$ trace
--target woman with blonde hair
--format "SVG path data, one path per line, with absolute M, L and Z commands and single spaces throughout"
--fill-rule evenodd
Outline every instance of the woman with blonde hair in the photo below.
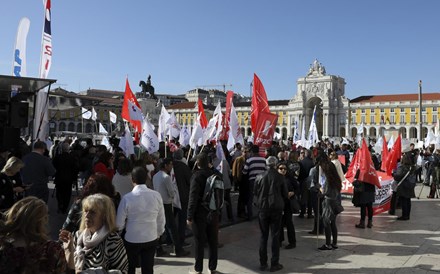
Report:
M 10 208 L 14 204 L 15 200 L 15 193 L 23 193 L 25 189 L 21 186 L 21 182 L 16 176 L 20 170 L 24 167 L 23 161 L 18 158 L 14 156 L 9 158 L 0 173 L 0 210 L 5 210 Z
M 64 246 L 68 263 L 70 268 L 74 268 L 76 272 L 80 272 L 84 270 L 101 268 L 107 271 L 112 270 L 118 270 L 124 273 L 128 273 L 128 261 L 122 239 L 117 232 L 115 220 L 115 210 L 113 202 L 107 195 L 101 194 L 94 194 L 85 198 L 82 203 L 82 215 L 80 228 L 74 235 L 63 229 L 60 234 L 60 240 L 64 242 Z
M 29 196 L 15 203 L 6 213 L 3 220 L 0 221 L 0 248 L 1 252 L 0 261 L 0 273 L 61 273 L 65 271 L 66 267 L 66 262 L 64 253 L 61 245 L 57 242 L 50 240 L 46 229 L 48 220 L 48 210 L 46 204 L 41 200 L 35 197 Z

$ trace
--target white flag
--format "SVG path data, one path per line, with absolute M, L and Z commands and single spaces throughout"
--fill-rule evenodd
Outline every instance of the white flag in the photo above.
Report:
M 95 107 L 92 107 L 92 111 L 91 118 L 94 122 L 95 121 L 97 120 L 97 113 L 94 108 Z
M 124 136 L 121 137 L 120 141 L 119 146 L 124 152 L 127 157 L 130 157 L 131 154 L 135 154 L 134 151 L 133 138 L 129 129 L 128 124 L 126 124 L 125 127 L 125 131 Z
M 106 147 L 111 153 L 112 147 L 113 146 L 111 146 L 107 137 L 108 136 L 103 136 L 101 141 L 101 145 L 107 146 Z
M 306 138 L 305 123 L 305 116 L 303 116 L 302 125 L 301 140 L 301 146 L 306 147 L 306 142 L 307 142 Z
M 364 127 L 363 121 L 357 128 L 357 132 L 358 130 L 357 134 L 363 134 L 364 132 L 363 133 Z
M 111 122 L 111 123 L 115 124 L 117 121 L 117 115 L 114 113 L 110 111 L 109 112 L 109 118 Z
M 137 106 L 130 100 L 128 100 L 128 108 L 131 121 L 132 120 L 134 120 L 143 121 L 143 117 L 142 110 Z
M 29 29 L 30 25 L 30 21 L 27 17 L 23 17 L 20 21 L 17 33 L 16 42 L 14 51 L 13 62 L 13 70 L 12 75 L 18 77 L 27 77 L 26 54 L 26 42 Z
M 164 141 L 168 128 L 168 122 L 170 118 L 170 115 L 165 108 L 163 104 L 162 106 L 161 113 L 159 117 L 158 128 L 158 137 L 159 141 Z
M 180 124 L 179 124 L 175 115 L 174 112 L 172 112 L 168 121 L 169 129 L 169 133 L 170 137 L 175 138 L 179 137 L 181 129 Z M 170 140 L 172 139 L 170 138 L 169 138 Z
M 314 143 L 318 142 L 318 136 L 316 124 L 315 118 L 316 112 L 316 105 L 314 108 L 312 119 L 310 124 L 309 133 L 309 139 L 308 137 L 309 144 L 311 147 Z
M 217 141 L 219 138 L 222 132 L 223 128 L 222 121 L 223 123 L 223 115 L 221 109 L 221 105 L 220 101 L 219 101 L 215 110 L 213 114 L 217 116 L 217 123 L 216 127 L 215 140 Z
M 179 136 L 179 144 L 180 142 L 181 146 L 185 146 L 189 145 L 190 138 L 191 136 L 189 130 L 188 132 L 188 127 L 185 125 L 184 125 L 181 130 Z
M 294 125 L 294 130 L 293 143 L 295 143 L 296 144 L 299 139 L 299 131 L 298 122 L 299 121 L 295 120 Z
M 52 62 L 51 63 L 52 55 L 52 48 L 51 25 L 51 1 L 49 0 L 44 1 L 45 9 L 45 17 L 42 38 L 42 45 L 40 65 L 40 72 L 39 74 L 40 78 L 46 79 L 48 75 Z
M 150 154 L 158 151 L 159 149 L 159 141 L 157 136 L 154 132 L 152 125 L 148 120 L 149 119 L 144 119 L 142 126 L 143 131 L 142 134 L 141 138 L 140 143 Z
M 241 143 L 239 144 L 244 145 L 244 142 L 239 123 L 237 114 L 235 108 L 235 107 L 232 102 L 231 105 L 230 114 L 229 129 L 229 134 L 230 138 L 228 138 L 228 143 L 227 147 L 228 149 L 232 149 L 236 143 Z M 233 138 L 232 139 L 232 140 L 229 139 Z
M 199 143 L 200 142 L 198 141 L 203 139 L 203 130 L 200 124 L 200 115 L 197 115 L 197 118 L 193 126 L 193 128 L 189 144 L 192 149 L 195 149 Z
M 99 123 L 99 133 L 104 134 L 106 134 L 107 136 L 108 132 L 107 131 L 101 123 Z
M 389 150 L 393 148 L 392 147 L 394 146 L 395 139 L 394 141 L 394 137 L 392 134 L 389 140 L 388 139 L 387 147 Z
M 91 119 L 92 115 L 92 113 L 88 110 L 87 109 L 82 107 L 81 110 L 82 114 L 82 118 L 85 119 Z

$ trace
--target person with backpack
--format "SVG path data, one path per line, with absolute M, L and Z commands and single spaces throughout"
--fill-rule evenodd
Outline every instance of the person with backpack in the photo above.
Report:
M 405 221 L 410 219 L 411 205 L 411 198 L 415 198 L 415 190 L 414 192 L 415 184 L 415 178 L 412 177 L 415 176 L 415 167 L 412 163 L 411 157 L 408 153 L 404 153 L 401 160 L 400 164 L 395 172 L 393 173 L 393 177 L 396 182 L 399 182 L 397 186 L 397 195 L 401 203 L 402 211 L 402 215 L 396 219 L 398 220 Z M 409 183 L 412 181 L 414 183 Z
M 198 169 L 194 173 L 191 178 L 187 217 L 187 223 L 191 228 L 193 232 L 194 238 L 195 262 L 194 269 L 189 271 L 190 274 L 198 274 L 202 273 L 203 269 L 204 249 L 205 241 L 208 241 L 209 255 L 209 261 L 208 263 L 209 273 L 217 273 L 218 251 L 219 212 L 221 209 L 221 196 L 221 191 L 216 192 L 213 186 L 216 182 L 213 178 L 217 178 L 217 182 L 221 178 L 221 174 L 217 172 L 217 177 L 211 177 L 216 172 L 210 168 L 210 163 L 208 155 L 203 152 L 198 154 L 195 163 Z
M 258 215 L 261 233 L 259 252 L 260 262 L 260 270 L 265 271 L 268 267 L 268 262 L 267 247 L 269 234 L 269 230 L 271 231 L 272 245 L 272 254 L 270 270 L 272 272 L 280 270 L 284 267 L 279 262 L 281 220 L 284 207 L 284 201 L 288 199 L 288 192 L 286 184 L 284 182 L 284 177 L 276 169 L 278 161 L 276 157 L 270 155 L 266 160 L 267 170 L 263 173 L 257 176 L 255 180 L 254 193 L 259 211 Z

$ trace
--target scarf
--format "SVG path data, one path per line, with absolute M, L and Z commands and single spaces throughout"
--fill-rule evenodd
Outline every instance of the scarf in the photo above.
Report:
M 85 258 L 86 255 L 91 253 L 95 247 L 101 243 L 105 239 L 110 232 L 104 224 L 99 230 L 92 234 L 88 229 L 83 230 L 79 235 L 77 241 L 76 248 L 74 253 L 75 269 L 79 270 L 83 270 Z

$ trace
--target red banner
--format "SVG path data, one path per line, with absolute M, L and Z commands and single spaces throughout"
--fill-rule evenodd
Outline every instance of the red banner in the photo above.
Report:
M 391 185 L 393 181 L 393 177 L 389 176 L 384 172 L 376 171 L 381 187 L 382 188 L 376 188 L 375 202 L 373 204 L 373 214 L 376 215 L 388 211 L 390 207 L 390 203 L 391 199 L 392 191 Z M 341 194 L 352 197 L 353 193 L 353 189 L 352 182 L 353 178 L 345 179 L 342 184 Z
M 278 115 L 272 113 L 266 112 L 259 113 L 257 125 L 254 138 L 254 144 L 258 145 L 260 149 L 260 156 L 265 157 L 265 150 L 270 147 L 271 147 L 273 138 L 278 117 Z

